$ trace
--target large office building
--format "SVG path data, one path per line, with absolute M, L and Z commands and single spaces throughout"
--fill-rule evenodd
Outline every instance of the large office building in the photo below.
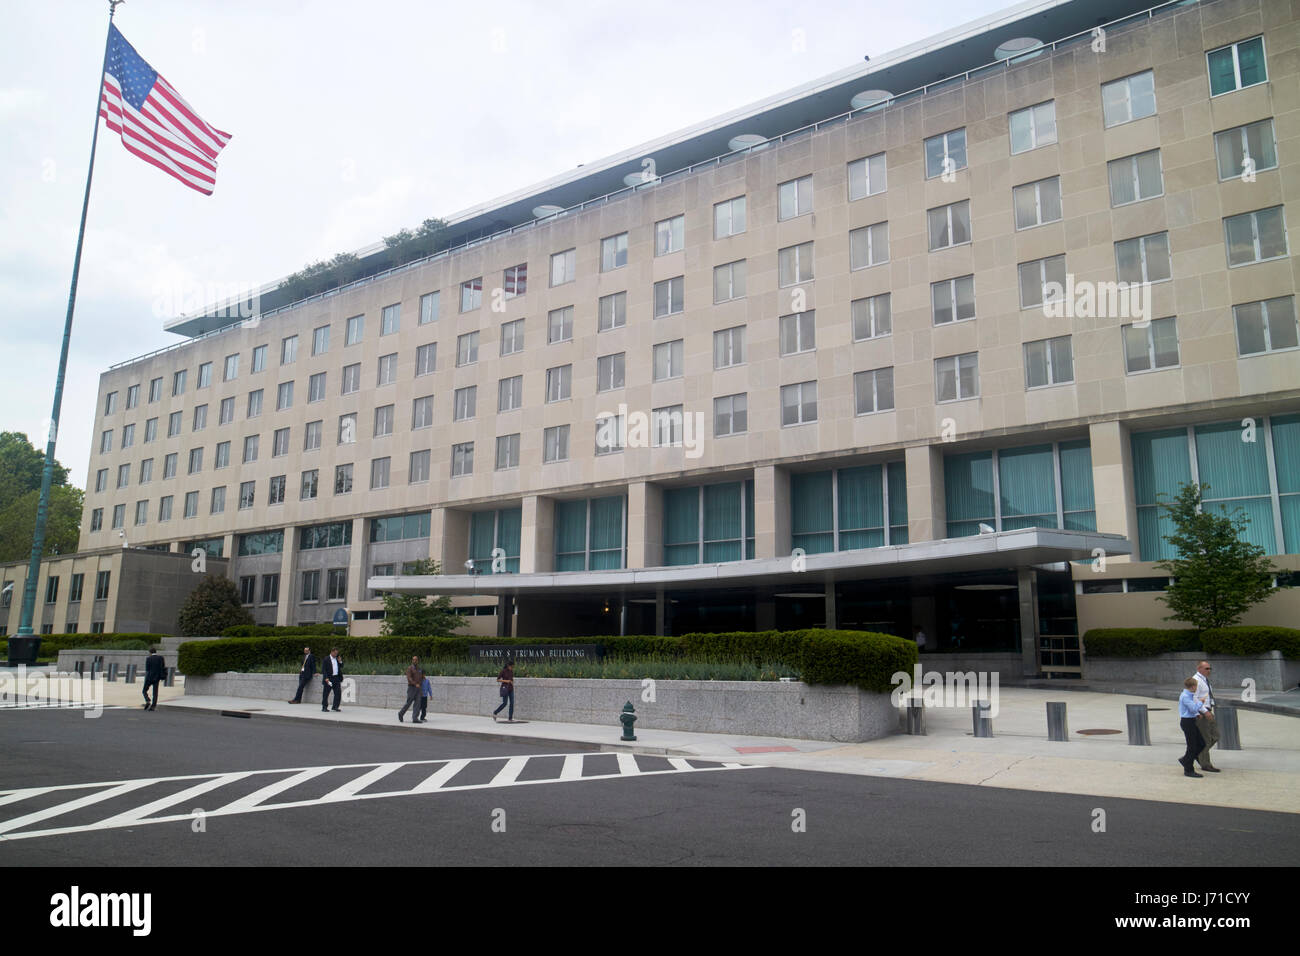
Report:
M 472 609 L 477 631 L 531 636 L 817 626 L 928 633 L 932 649 L 1009 653 L 1025 673 L 1069 673 L 1079 666 L 1079 634 L 1094 626 L 1164 625 L 1162 559 L 1172 556 L 1159 500 L 1190 480 L 1210 484 L 1207 504 L 1246 511 L 1249 537 L 1276 557 L 1279 590 L 1247 619 L 1291 624 L 1300 611 L 1291 573 L 1300 567 L 1300 372 L 1289 198 L 1300 182 L 1300 37 L 1292 5 L 1252 0 L 1143 4 L 1077 0 L 1028 3 L 903 49 L 449 218 L 450 250 L 395 268 L 382 246 L 361 252 L 362 279 L 296 302 L 288 285 L 266 291 L 258 315 L 236 323 L 216 309 L 167 323 L 188 341 L 115 366 L 102 375 L 81 537 L 83 550 L 113 548 L 121 530 L 137 545 L 219 555 L 258 621 L 286 624 L 327 620 L 346 607 L 358 633 L 378 631 L 382 590 L 439 592 Z M 412 560 L 440 560 L 438 579 L 404 574 Z

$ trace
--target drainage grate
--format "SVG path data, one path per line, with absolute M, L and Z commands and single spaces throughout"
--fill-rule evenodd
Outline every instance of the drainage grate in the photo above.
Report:
M 1119 734 L 1123 732 L 1115 729 L 1084 729 L 1082 730 L 1078 730 L 1077 733 L 1083 735 L 1106 735 Z

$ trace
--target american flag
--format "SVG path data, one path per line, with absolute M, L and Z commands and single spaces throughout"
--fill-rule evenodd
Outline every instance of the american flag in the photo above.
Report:
M 149 66 L 114 26 L 110 25 L 108 56 L 101 94 L 100 113 L 109 129 L 119 134 L 127 150 L 205 195 L 213 193 L 217 157 L 231 137 L 201 119 L 170 84 Z

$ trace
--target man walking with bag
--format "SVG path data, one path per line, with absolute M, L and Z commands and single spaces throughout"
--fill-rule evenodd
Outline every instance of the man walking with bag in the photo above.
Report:
M 1215 701 L 1209 679 L 1213 667 L 1203 659 L 1198 665 L 1197 671 L 1193 676 L 1197 684 L 1195 695 L 1196 701 L 1202 710 L 1196 720 L 1196 725 L 1204 744 L 1196 758 L 1203 771 L 1214 773 L 1220 772 L 1219 768 L 1213 766 L 1210 750 L 1218 741 L 1220 737 L 1219 729 L 1214 714 Z
M 407 695 L 406 702 L 398 712 L 398 722 L 403 722 L 404 716 L 408 709 L 412 709 L 412 723 L 422 722 L 420 716 L 420 705 L 421 687 L 424 681 L 424 674 L 419 665 L 419 656 L 413 656 L 411 662 L 405 673 L 407 681 Z

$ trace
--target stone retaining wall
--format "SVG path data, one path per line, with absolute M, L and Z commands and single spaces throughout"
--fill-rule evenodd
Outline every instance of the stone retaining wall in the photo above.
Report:
M 1280 651 L 1271 651 L 1255 657 L 1233 657 L 1210 655 L 1200 652 L 1179 652 L 1144 658 L 1100 658 L 1085 656 L 1083 676 L 1085 680 L 1103 682 L 1134 682 L 1168 685 L 1172 690 L 1180 691 L 1183 681 L 1194 674 L 1200 659 L 1209 660 L 1213 667 L 1210 680 L 1218 696 L 1224 699 L 1239 699 L 1245 679 L 1253 680 L 1256 691 L 1275 692 L 1295 688 L 1300 681 L 1300 661 L 1285 660 Z

